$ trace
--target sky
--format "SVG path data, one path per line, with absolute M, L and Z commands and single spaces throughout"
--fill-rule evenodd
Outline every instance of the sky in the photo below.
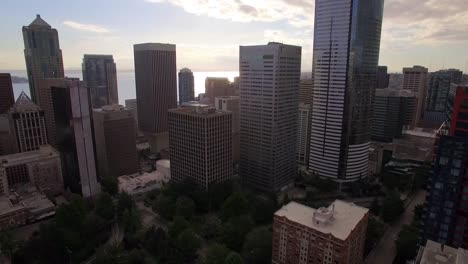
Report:
M 133 70 L 133 44 L 147 42 L 173 43 L 177 45 L 177 68 L 188 67 L 195 71 L 223 71 L 238 70 L 239 45 L 258 45 L 273 41 L 302 46 L 302 72 L 311 72 L 313 41 L 314 0 L 1 0 L 0 13 L 0 71 L 25 69 L 21 26 L 30 24 L 38 14 L 53 27 L 59 31 L 60 43 L 63 54 L 64 65 L 66 70 L 80 69 L 83 54 L 113 54 L 119 70 Z M 468 73 L 468 0 L 385 0 L 385 6 L 379 65 L 388 65 L 390 72 L 400 72 L 404 66 L 421 65 L 428 67 L 431 71 L 447 68 L 458 68 Z

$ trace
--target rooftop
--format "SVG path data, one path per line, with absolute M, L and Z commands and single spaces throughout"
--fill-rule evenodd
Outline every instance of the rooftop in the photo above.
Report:
M 135 173 L 137 174 L 127 175 L 118 177 L 119 187 L 119 191 L 124 191 L 130 194 L 134 194 L 141 193 L 162 187 L 162 186 L 170 181 L 170 175 L 157 171 L 141 174 Z
M 49 145 L 45 145 L 40 147 L 40 149 L 33 151 L 18 153 L 9 155 L 1 156 L 0 159 L 0 167 L 4 167 L 13 166 L 13 165 L 26 163 L 37 160 L 45 158 L 54 157 L 60 157 L 60 156 L 59 152 Z
M 41 18 L 39 14 L 38 15 L 37 13 L 36 18 L 29 26 L 30 27 L 46 27 L 50 28 L 51 26 L 45 21 Z
M 179 108 L 168 110 L 171 112 L 188 114 L 198 116 L 208 116 L 226 114 L 232 113 L 230 112 L 218 110 L 214 107 L 211 105 L 207 104 L 203 104 L 195 101 L 190 101 L 192 102 L 187 102 L 182 104 Z
M 441 244 L 430 240 L 428 240 L 425 247 L 420 249 L 423 250 L 418 255 L 417 263 L 424 264 L 468 264 L 468 251 L 461 248 L 457 249 L 447 246 Z
M 176 45 L 172 44 L 154 43 L 143 43 L 139 44 L 135 44 L 134 47 L 134 51 L 176 51 Z
M 39 106 L 34 103 L 27 94 L 23 91 L 22 91 L 18 98 L 13 106 L 10 111 L 15 112 L 24 112 L 39 111 L 41 110 Z
M 325 234 L 330 234 L 341 240 L 346 240 L 352 231 L 356 226 L 364 217 L 368 213 L 368 209 L 356 205 L 352 203 L 348 203 L 340 200 L 336 200 L 327 208 L 314 209 L 295 202 L 291 202 L 276 212 L 275 215 L 281 217 L 285 217 L 291 221 L 298 223 L 305 226 L 316 230 Z
M 375 92 L 375 96 L 382 97 L 415 97 L 414 92 L 410 90 L 398 89 L 392 89 L 387 88 L 383 89 L 376 89 Z

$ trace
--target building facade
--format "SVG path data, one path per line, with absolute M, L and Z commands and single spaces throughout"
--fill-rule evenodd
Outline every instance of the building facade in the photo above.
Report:
M 38 15 L 36 18 L 29 26 L 23 26 L 22 30 L 24 42 L 24 51 L 28 78 L 29 82 L 31 98 L 35 103 L 39 103 L 40 89 L 38 80 L 41 78 L 64 78 L 64 72 L 62 54 L 60 47 L 58 34 L 57 30 L 53 28 Z
M 239 162 L 240 154 L 240 120 L 239 115 L 240 117 L 239 104 L 239 96 L 224 96 L 220 97 L 215 97 L 215 109 L 222 111 L 228 111 L 232 113 L 232 138 L 233 160 L 235 163 Z
M 82 66 L 83 80 L 86 85 L 90 95 L 92 107 L 95 108 L 100 108 L 106 105 L 117 104 L 119 103 L 118 96 L 117 76 L 116 65 L 112 55 L 91 55 L 85 54 L 83 59 Z
M 378 66 L 377 71 L 377 83 L 376 88 L 379 89 L 389 88 L 390 75 L 388 74 L 388 70 L 387 66 Z
M 179 71 L 178 75 L 179 85 L 179 104 L 182 104 L 186 102 L 194 101 L 195 99 L 194 82 L 194 78 L 193 73 L 190 69 L 186 68 L 184 68 Z
M 228 78 L 222 77 L 207 77 L 205 80 L 205 96 L 208 100 L 209 104 L 214 105 L 215 103 L 215 99 L 216 97 L 227 96 L 235 96 L 236 94 L 234 85 L 231 85 L 231 83 Z
M 425 110 L 429 112 L 438 112 L 445 113 L 445 110 L 448 96 L 452 82 L 452 74 L 448 72 L 443 71 L 439 71 L 431 74 L 429 80 L 429 87 L 426 102 Z
M 137 104 L 137 100 L 135 99 L 126 99 L 125 102 L 125 106 L 128 110 L 132 111 L 135 121 L 135 126 L 137 136 L 138 134 L 139 129 L 138 126 L 138 115 Z
M 139 168 L 136 145 L 136 136 L 133 112 L 119 105 L 108 105 L 101 108 L 93 110 L 94 134 L 97 163 L 97 167 L 100 178 L 107 177 L 115 177 L 132 174 L 138 172 Z
M 313 94 L 313 80 L 311 79 L 301 79 L 300 83 L 299 98 L 299 103 L 302 103 L 310 105 L 312 104 Z
M 297 118 L 301 60 L 301 47 L 270 42 L 266 45 L 250 46 L 240 46 L 240 164 L 240 175 L 245 183 L 260 190 L 271 192 L 277 192 L 288 187 L 292 184 L 296 170 L 296 162 Z
M 423 117 L 425 106 L 427 92 L 428 76 L 428 69 L 424 67 L 420 66 L 409 67 L 403 68 L 403 89 L 413 91 L 415 95 L 417 100 L 415 109 L 413 117 L 413 122 L 412 126 L 419 126 L 420 121 Z
M 177 81 L 176 58 L 176 46 L 171 44 L 146 43 L 134 45 L 135 74 L 138 115 L 139 128 L 146 136 L 151 146 L 152 152 L 159 152 L 160 150 L 168 147 L 168 139 L 167 110 L 177 108 Z
M 288 263 L 301 264 L 315 263 L 332 264 L 356 264 L 363 263 L 364 249 L 369 215 L 368 209 L 338 200 L 336 200 L 327 208 L 314 209 L 294 202 L 292 202 L 284 206 L 274 214 L 273 223 L 273 241 L 272 264 L 284 264 Z
M 310 140 L 309 135 L 310 137 L 310 122 L 311 106 L 307 104 L 301 103 L 299 105 L 298 117 L 297 134 L 297 160 L 298 164 L 307 166 L 309 160 Z
M 171 180 L 178 182 L 190 181 L 204 189 L 208 190 L 211 184 L 227 181 L 231 179 L 233 173 L 232 150 L 232 113 L 223 111 L 219 111 L 210 105 L 194 104 L 186 104 L 179 108 L 169 110 L 170 165 Z
M 356 181 L 367 176 L 368 168 L 368 154 L 371 137 L 372 102 L 376 81 L 376 71 L 378 64 L 383 11 L 383 0 L 366 0 L 362 1 L 340 0 L 317 0 L 315 6 L 314 54 L 313 63 L 313 77 L 314 81 L 311 126 L 309 171 L 322 177 L 343 183 Z
M 45 123 L 44 112 L 40 107 L 33 103 L 31 99 L 23 92 L 22 92 L 14 105 L 9 112 L 9 118 L 11 134 L 14 141 L 14 148 L 15 152 L 27 152 L 40 149 L 40 146 L 48 144 L 47 138 L 46 121 Z
M 9 109 L 13 106 L 14 102 L 14 96 L 12 83 L 11 76 L 9 73 L 0 73 L 0 115 L 3 114 L 7 113 Z
M 7 115 L 6 115 L 1 116 L 0 114 L 0 156 L 12 154 L 14 153 L 15 146 L 14 142 L 15 142 L 11 131 L 9 119 Z

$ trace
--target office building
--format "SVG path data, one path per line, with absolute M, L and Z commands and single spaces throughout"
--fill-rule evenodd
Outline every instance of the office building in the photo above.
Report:
M 14 153 L 15 146 L 14 143 L 15 142 L 10 128 L 10 124 L 9 119 L 7 115 L 0 115 L 0 156 L 12 154 Z
M 321 177 L 344 183 L 356 181 L 367 176 L 368 168 L 368 154 L 371 138 L 372 102 L 376 81 L 376 71 L 378 64 L 383 11 L 383 0 L 346 1 L 340 0 L 317 0 L 315 6 L 315 16 L 313 74 L 314 81 L 311 126 L 309 171 Z
M 317 263 L 336 264 L 363 263 L 364 250 L 369 214 L 368 209 L 353 204 L 338 200 L 336 200 L 327 208 L 314 209 L 294 202 L 292 202 L 284 206 L 274 214 L 273 223 L 273 241 L 272 264 L 300 263 Z
M 217 97 L 226 96 L 235 96 L 236 94 L 235 89 L 236 89 L 235 85 L 231 85 L 231 84 L 228 78 L 222 77 L 207 77 L 205 80 L 205 98 L 208 98 L 209 102 L 209 104 L 214 105 L 216 96 Z
M 82 66 L 83 80 L 89 91 L 91 100 L 92 108 L 100 108 L 105 105 L 117 104 L 119 103 L 118 96 L 117 75 L 116 66 L 112 55 L 89 55 L 85 54 L 83 59 Z
M 38 104 L 43 111 L 44 111 L 44 115 L 46 124 L 47 132 L 48 143 L 54 147 L 56 147 L 56 131 L 55 116 L 51 90 L 53 86 L 54 87 L 66 87 L 66 78 L 41 78 L 37 80 L 39 91 Z
M 44 112 L 40 107 L 33 103 L 31 99 L 23 92 L 22 92 L 9 112 L 10 131 L 14 142 L 14 149 L 16 153 L 21 152 L 27 152 L 40 149 L 40 146 L 48 144 L 47 138 L 46 125 L 44 116 Z
M 452 82 L 452 73 L 444 71 L 439 71 L 431 74 L 429 79 L 429 87 L 427 96 L 426 107 L 425 111 L 432 112 L 436 112 L 445 113 L 447 101 L 448 96 Z
M 462 84 L 463 80 L 463 72 L 461 70 L 455 69 L 449 69 L 445 70 L 441 70 L 440 72 L 445 72 L 451 75 L 451 82 L 458 85 Z
M 22 30 L 24 42 L 24 50 L 26 65 L 31 97 L 34 102 L 38 104 L 40 95 L 40 89 L 38 80 L 41 78 L 64 78 L 64 72 L 62 54 L 60 47 L 58 34 L 57 30 L 53 28 L 38 15 L 36 18 L 29 26 L 23 26 Z
M 309 160 L 310 140 L 309 135 L 310 137 L 310 116 L 311 106 L 307 104 L 300 103 L 298 113 L 297 137 L 297 160 L 298 164 L 307 166 Z
M 222 111 L 228 111 L 232 113 L 232 138 L 233 160 L 235 163 L 239 162 L 240 154 L 240 121 L 239 117 L 240 113 L 239 108 L 239 96 L 224 96 L 220 97 L 215 97 L 215 109 Z
M 422 236 L 423 240 L 430 240 L 450 246 L 468 249 L 468 239 L 465 235 L 468 231 L 468 181 L 465 176 L 468 174 L 468 133 L 466 128 L 468 121 L 468 86 L 457 86 L 453 85 L 449 94 L 447 102 L 447 121 L 443 124 L 438 133 L 434 144 L 433 167 L 433 173 L 428 181 L 425 209 L 423 216 L 423 225 Z
M 194 101 L 195 97 L 194 84 L 194 77 L 193 73 L 190 69 L 186 68 L 184 68 L 179 71 L 178 75 L 179 83 L 179 104 L 182 104 L 186 102 Z
M 37 150 L 3 156 L 0 157 L 0 175 L 2 188 L 0 190 L 0 194 L 8 195 L 10 190 L 19 188 L 22 186 L 29 184 L 37 187 L 41 192 L 45 192 L 54 195 L 62 193 L 64 189 L 60 155 L 56 150 L 49 145 L 42 146 Z
M 278 192 L 292 185 L 296 169 L 297 117 L 300 79 L 301 57 L 301 47 L 271 42 L 266 45 L 250 46 L 240 46 L 240 53 L 240 175 L 245 183 L 257 189 L 269 192 Z
M 153 152 L 157 152 L 168 147 L 168 136 L 167 117 L 169 109 L 173 109 L 177 107 L 177 81 L 176 58 L 176 46 L 171 44 L 147 43 L 134 45 L 135 75 L 139 128 L 148 140 Z
M 460 248 L 454 248 L 447 246 L 443 244 L 428 240 L 425 245 L 420 247 L 414 264 L 468 264 L 468 251 L 464 249 Z
M 56 131 L 56 147 L 60 152 L 62 156 L 62 166 L 64 174 L 64 181 L 66 188 L 73 192 L 80 193 L 85 197 L 93 197 L 100 193 L 100 186 L 97 179 L 93 137 L 89 97 L 88 91 L 83 82 L 78 79 L 65 79 L 65 86 L 51 87 L 51 91 L 55 117 Z
M 135 99 L 128 99 L 126 100 L 125 101 L 125 108 L 126 108 L 131 111 L 132 111 L 133 116 L 135 120 L 135 129 L 137 136 L 138 134 L 139 129 L 138 126 L 138 115 L 137 104 L 137 100 Z
M 0 115 L 3 114 L 7 113 L 9 109 L 13 106 L 14 102 L 14 96 L 12 83 L 11 76 L 9 73 L 0 73 Z
M 373 108 L 372 123 L 372 140 L 383 142 L 392 142 L 392 139 L 401 138 L 402 134 L 403 128 L 411 124 L 413 109 L 416 99 L 411 91 L 406 90 L 382 89 L 376 89 Z
M 389 88 L 390 74 L 388 72 L 387 66 L 378 66 L 377 71 L 377 83 L 376 88 L 379 89 Z
M 133 112 L 119 105 L 108 105 L 101 108 L 93 110 L 94 133 L 96 154 L 97 162 L 97 166 L 100 178 L 107 177 L 114 177 L 136 173 L 139 169 L 139 165 L 137 157 L 135 126 Z
M 299 103 L 302 103 L 310 105 L 312 104 L 313 92 L 313 80 L 311 79 L 301 79 L 300 83 L 299 96 Z
M 231 179 L 233 173 L 232 150 L 232 113 L 216 110 L 213 106 L 193 103 L 187 103 L 180 108 L 169 110 L 169 119 L 170 165 L 171 180 L 178 182 L 190 181 L 202 188 L 208 190 L 211 184 L 227 181 Z
M 428 73 L 428 69 L 424 67 L 420 66 L 414 66 L 410 68 L 403 68 L 403 89 L 413 91 L 415 95 L 417 100 L 415 109 L 414 113 L 413 122 L 412 126 L 415 127 L 419 125 L 420 121 L 423 117 L 427 92 Z

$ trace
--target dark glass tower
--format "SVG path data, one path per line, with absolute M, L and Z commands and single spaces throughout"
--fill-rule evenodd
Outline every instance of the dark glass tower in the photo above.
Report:
M 190 69 L 186 68 L 182 68 L 178 74 L 179 80 L 178 78 L 179 84 L 179 103 L 180 105 L 185 102 L 193 101 L 194 99 L 194 77 L 193 73 Z
M 117 77 L 116 66 L 112 55 L 84 55 L 82 66 L 83 76 L 83 81 L 85 82 L 90 94 L 92 107 L 95 108 L 100 108 L 106 105 L 118 104 L 118 96 Z
M 368 153 L 371 137 L 371 125 L 372 103 L 376 82 L 376 73 L 378 64 L 384 0 L 317 0 L 315 7 L 314 56 L 313 61 L 313 97 L 311 127 L 311 140 L 309 170 L 319 176 L 341 182 L 351 182 L 367 176 L 368 166 Z

